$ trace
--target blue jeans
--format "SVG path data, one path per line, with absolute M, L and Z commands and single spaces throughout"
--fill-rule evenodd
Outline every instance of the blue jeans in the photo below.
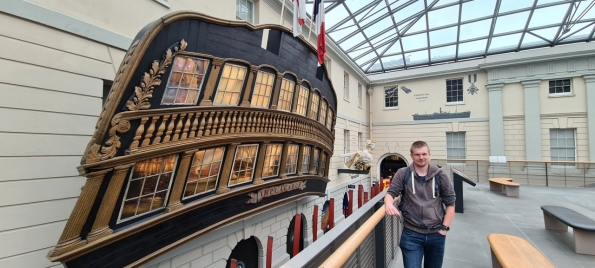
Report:
M 422 259 L 424 259 L 424 268 L 438 268 L 442 267 L 445 247 L 445 236 L 439 233 L 423 234 L 415 232 L 404 227 L 401 238 L 400 247 L 402 252 L 404 267 L 407 268 L 418 268 L 422 267 Z

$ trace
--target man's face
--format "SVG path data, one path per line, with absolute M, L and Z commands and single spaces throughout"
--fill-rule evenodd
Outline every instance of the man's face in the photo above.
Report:
M 411 154 L 411 156 L 413 160 L 415 165 L 419 167 L 424 167 L 429 164 L 431 154 L 430 153 L 428 149 L 428 147 L 423 147 L 421 148 L 414 148 Z

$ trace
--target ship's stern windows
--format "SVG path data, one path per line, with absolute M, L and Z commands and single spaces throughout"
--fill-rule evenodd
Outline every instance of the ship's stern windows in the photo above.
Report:
M 251 102 L 251 106 L 253 107 L 268 108 L 269 106 L 271 96 L 275 80 L 275 75 L 271 73 L 260 71 L 258 71 L 256 78 L 256 83 L 255 83 Z
M 299 145 L 291 144 L 292 145 L 288 145 L 287 149 L 288 151 L 287 156 L 286 169 L 285 173 L 288 175 L 297 173 L 297 166 L 299 150 Z
M 320 103 L 320 97 L 316 93 L 312 93 L 309 116 L 311 119 L 316 120 L 318 119 L 318 110 Z
M 205 150 L 200 150 L 194 153 L 193 158 L 185 188 L 183 198 L 186 198 L 213 191 L 216 189 L 225 151 L 225 147 L 219 147 Z
M 277 105 L 278 110 L 291 111 L 291 108 L 293 103 L 292 101 L 294 93 L 295 88 L 295 84 L 293 81 L 283 78 L 282 80 L 279 98 L 278 103 L 278 107 Z
M 243 66 L 232 64 L 225 64 L 221 76 L 217 89 L 214 101 L 214 105 L 221 105 L 234 106 L 238 105 L 240 98 L 243 86 L 246 76 L 247 72 L 247 68 Z
M 265 157 L 263 170 L 262 175 L 263 178 L 272 177 L 278 176 L 280 167 L 281 157 L 283 146 L 282 144 L 267 144 L 266 147 L 266 153 Z
M 298 101 L 296 111 L 296 113 L 302 115 L 302 116 L 306 116 L 308 100 L 310 91 L 309 89 L 303 86 L 300 86 L 299 94 L 298 97 Z
M 194 105 L 197 103 L 204 80 L 205 75 L 209 66 L 209 61 L 205 59 L 183 56 L 176 56 L 174 62 L 161 103 L 161 105 Z
M 311 147 L 309 146 L 304 146 L 302 156 L 303 162 L 302 160 L 302 165 L 301 170 L 302 174 L 308 174 L 309 172 L 310 161 Z
M 234 157 L 234 161 L 228 184 L 228 186 L 232 186 L 249 182 L 251 182 L 253 178 L 254 170 L 258 149 L 258 144 L 247 144 L 238 146 Z

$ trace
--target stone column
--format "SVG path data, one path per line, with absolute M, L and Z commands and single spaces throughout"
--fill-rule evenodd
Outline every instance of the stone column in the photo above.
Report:
M 588 132 L 589 156 L 589 161 L 595 161 L 595 75 L 586 75 L 582 77 L 585 79 L 586 88 L 587 108 Z
M 542 80 L 532 80 L 530 81 L 523 81 L 521 82 L 524 88 L 524 101 L 525 123 L 525 140 L 526 160 L 542 161 L 541 132 L 539 94 L 539 85 Z
M 228 186 L 229 181 L 232 167 L 234 161 L 235 153 L 236 149 L 240 143 L 232 143 L 227 146 L 225 159 L 223 165 L 221 169 L 220 178 L 220 182 L 218 188 L 216 192 L 217 194 L 221 194 L 229 192 L 230 190 Z
M 273 110 L 277 110 L 279 97 L 282 83 L 283 75 L 283 73 L 279 73 L 279 72 L 275 75 L 277 75 L 273 89 L 272 97 L 272 101 L 270 109 Z
M 504 145 L 504 135 L 502 103 L 502 88 L 504 85 L 502 82 L 501 84 L 497 84 L 485 85 L 489 93 L 489 119 L 490 141 L 490 156 L 505 156 Z
M 286 172 L 286 168 L 288 153 L 288 148 L 291 143 L 291 141 L 286 141 L 283 146 L 282 151 L 281 159 L 279 169 L 279 177 L 282 179 L 286 179 L 287 177 Z
M 186 151 L 181 157 L 179 166 L 177 170 L 175 179 L 173 183 L 171 192 L 170 196 L 166 210 L 168 212 L 176 210 L 182 207 L 181 199 L 183 194 L 184 187 L 189 173 L 189 168 L 191 164 L 192 157 L 197 150 L 193 150 L 191 151 Z
M 109 184 L 98 211 L 97 215 L 90 233 L 86 236 L 88 241 L 93 241 L 105 236 L 112 234 L 113 230 L 109 228 L 109 223 L 119 197 L 123 185 L 126 180 L 126 176 L 131 167 L 135 164 L 128 164 L 126 165 L 118 166 L 114 168 L 114 172 L 110 180 Z
M 203 98 L 199 104 L 199 106 L 213 106 L 213 98 L 217 80 L 222 70 L 222 67 L 226 59 L 220 58 L 214 58 L 212 61 L 212 68 L 208 79 Z
M 251 103 L 251 101 L 250 101 L 254 87 L 253 88 L 254 80 L 260 67 L 258 66 L 251 66 L 250 68 L 250 72 L 246 83 L 246 87 L 244 91 L 243 100 L 241 104 L 239 105 L 242 107 L 250 107 Z
M 100 171 L 86 174 L 87 179 L 82 191 L 72 211 L 57 245 L 48 255 L 49 257 L 58 256 L 67 251 L 78 248 L 86 244 L 86 242 L 81 239 L 81 231 L 87 220 L 90 211 L 97 197 L 97 194 L 105 176 L 109 172 L 113 169 L 108 169 Z
M 267 141 L 262 141 L 259 146 L 259 150 L 257 156 L 257 160 L 254 171 L 253 170 L 254 174 L 253 184 L 258 185 L 264 183 L 263 179 L 262 178 L 262 174 L 264 163 L 264 161 L 266 157 L 266 149 L 267 145 L 271 142 Z

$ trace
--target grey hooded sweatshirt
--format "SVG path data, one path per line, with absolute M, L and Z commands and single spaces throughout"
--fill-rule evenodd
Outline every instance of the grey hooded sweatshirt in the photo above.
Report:
M 405 176 L 406 168 L 399 169 L 393 178 L 387 192 L 390 195 L 394 198 L 403 194 L 404 207 L 399 207 L 398 210 L 405 210 L 409 212 L 404 214 L 400 211 L 404 218 L 404 227 L 416 232 L 425 234 L 439 232 L 438 228 L 429 230 L 422 227 L 419 223 L 410 213 L 414 213 L 429 227 L 436 227 L 442 224 L 444 216 L 444 211 L 442 204 L 446 206 L 454 206 L 455 202 L 455 194 L 453 185 L 448 176 L 442 169 L 436 166 L 430 165 L 429 172 L 423 182 L 416 173 L 408 180 L 405 192 L 403 183 Z M 435 193 L 435 180 L 441 180 L 440 193 Z M 413 165 L 409 165 L 409 172 L 414 170 Z

